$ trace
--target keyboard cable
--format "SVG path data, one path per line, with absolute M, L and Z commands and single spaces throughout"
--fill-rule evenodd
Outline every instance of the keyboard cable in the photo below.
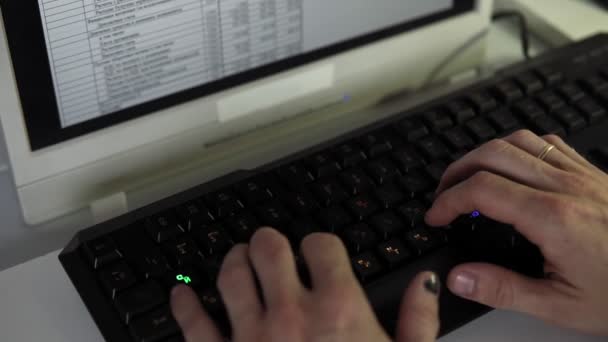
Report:
M 522 53 L 526 60 L 531 60 L 530 47 L 530 33 L 529 26 L 526 19 L 525 15 L 518 11 L 512 10 L 508 10 L 506 11 L 500 11 L 493 14 L 492 19 L 492 23 L 497 22 L 503 20 L 509 20 L 507 19 L 517 20 L 520 31 L 520 38 L 522 46 Z
M 449 65 L 454 59 L 462 55 L 478 42 L 489 34 L 490 29 L 488 28 L 477 33 L 456 49 L 452 53 L 448 54 L 444 60 L 438 64 L 436 68 L 431 72 L 418 91 L 429 89 L 433 84 L 437 78 Z M 521 12 L 513 10 L 509 10 L 505 11 L 498 11 L 492 15 L 492 24 L 503 20 L 514 19 L 518 20 L 522 53 L 523 57 L 527 60 L 531 59 L 530 47 L 530 32 L 528 23 L 525 17 Z M 484 66 L 479 66 L 477 69 L 479 75 L 483 76 L 489 72 L 484 70 Z

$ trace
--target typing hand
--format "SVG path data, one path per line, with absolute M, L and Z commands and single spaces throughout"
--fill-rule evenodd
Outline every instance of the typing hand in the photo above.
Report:
M 447 225 L 458 216 L 476 210 L 497 221 L 511 224 L 529 240 L 539 247 L 545 258 L 545 279 L 531 279 L 492 265 L 484 264 L 464 264 L 454 268 L 448 278 L 448 286 L 452 292 L 472 300 L 494 307 L 524 312 L 556 324 L 588 333 L 608 335 L 608 176 L 592 165 L 556 136 L 539 137 L 528 131 L 520 131 L 502 140 L 495 140 L 470 153 L 449 167 L 443 177 L 438 190 L 439 195 L 426 218 L 428 224 L 438 226 Z M 539 155 L 548 151 L 549 143 L 555 146 L 542 161 Z
M 226 257 L 218 279 L 218 285 L 227 309 L 232 326 L 234 341 L 295 342 L 390 341 L 378 323 L 352 271 L 346 251 L 339 239 L 329 234 L 311 234 L 303 240 L 301 249 L 312 280 L 312 290 L 307 289 L 300 283 L 290 245 L 285 237 L 272 229 L 262 228 L 254 235 L 249 246 L 239 245 L 233 248 Z M 439 326 L 437 294 L 440 286 L 432 273 L 423 273 L 413 280 L 405 295 L 402 305 L 402 313 L 396 340 L 402 342 L 426 342 L 435 341 Z M 217 328 L 202 308 L 193 291 L 184 284 L 173 289 L 171 301 L 174 316 L 181 328 L 187 342 L 218 342 L 223 341 Z M 264 301 L 264 306 L 258 296 L 254 279 L 254 273 L 259 281 Z

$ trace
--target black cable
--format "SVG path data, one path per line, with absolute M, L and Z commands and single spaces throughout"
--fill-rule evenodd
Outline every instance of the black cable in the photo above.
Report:
M 530 50 L 530 33 L 527 21 L 524 15 L 520 12 L 512 10 L 507 10 L 494 13 L 492 17 L 493 22 L 505 19 L 517 19 L 520 29 L 521 42 L 522 46 L 522 52 L 527 61 L 528 60 L 531 59 Z

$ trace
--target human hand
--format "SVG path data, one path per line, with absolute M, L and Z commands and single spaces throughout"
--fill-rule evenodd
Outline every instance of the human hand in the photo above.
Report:
M 312 281 L 312 289 L 305 288 L 300 282 L 290 245 L 286 238 L 274 230 L 262 227 L 253 237 L 249 246 L 237 245 L 226 255 L 218 280 L 218 286 L 226 306 L 233 330 L 233 341 L 294 342 L 327 342 L 386 341 L 390 340 L 377 321 L 361 287 L 355 278 L 345 249 L 339 239 L 329 234 L 311 234 L 303 240 L 301 247 L 302 254 L 308 266 Z M 437 277 L 433 273 L 424 272 L 414 279 L 406 293 L 402 304 L 401 315 L 396 334 L 398 342 L 434 342 L 439 328 L 437 299 L 439 288 Z M 201 306 L 194 292 L 188 286 L 180 285 L 172 291 L 171 305 L 174 317 L 180 326 L 187 342 L 219 342 L 223 340 L 216 326 Z M 263 304 L 258 295 L 254 278 L 258 278 L 263 298 Z
M 441 180 L 436 201 L 426 215 L 427 224 L 444 227 L 460 215 L 478 210 L 486 216 L 500 222 L 511 224 L 529 240 L 539 247 L 545 259 L 545 279 L 531 279 L 499 267 L 487 264 L 463 264 L 454 268 L 448 276 L 448 287 L 454 293 L 468 299 L 497 308 L 508 309 L 527 313 L 558 325 L 593 334 L 608 335 L 608 176 L 591 164 L 556 136 L 539 137 L 528 131 L 519 131 L 501 140 L 495 140 L 470 153 L 450 166 Z M 537 157 L 549 143 L 556 147 L 542 160 Z

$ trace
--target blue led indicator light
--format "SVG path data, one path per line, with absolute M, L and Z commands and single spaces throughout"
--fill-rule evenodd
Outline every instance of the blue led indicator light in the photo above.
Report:
M 472 218 L 477 218 L 481 216 L 480 212 L 476 210 L 472 212 L 470 216 Z

